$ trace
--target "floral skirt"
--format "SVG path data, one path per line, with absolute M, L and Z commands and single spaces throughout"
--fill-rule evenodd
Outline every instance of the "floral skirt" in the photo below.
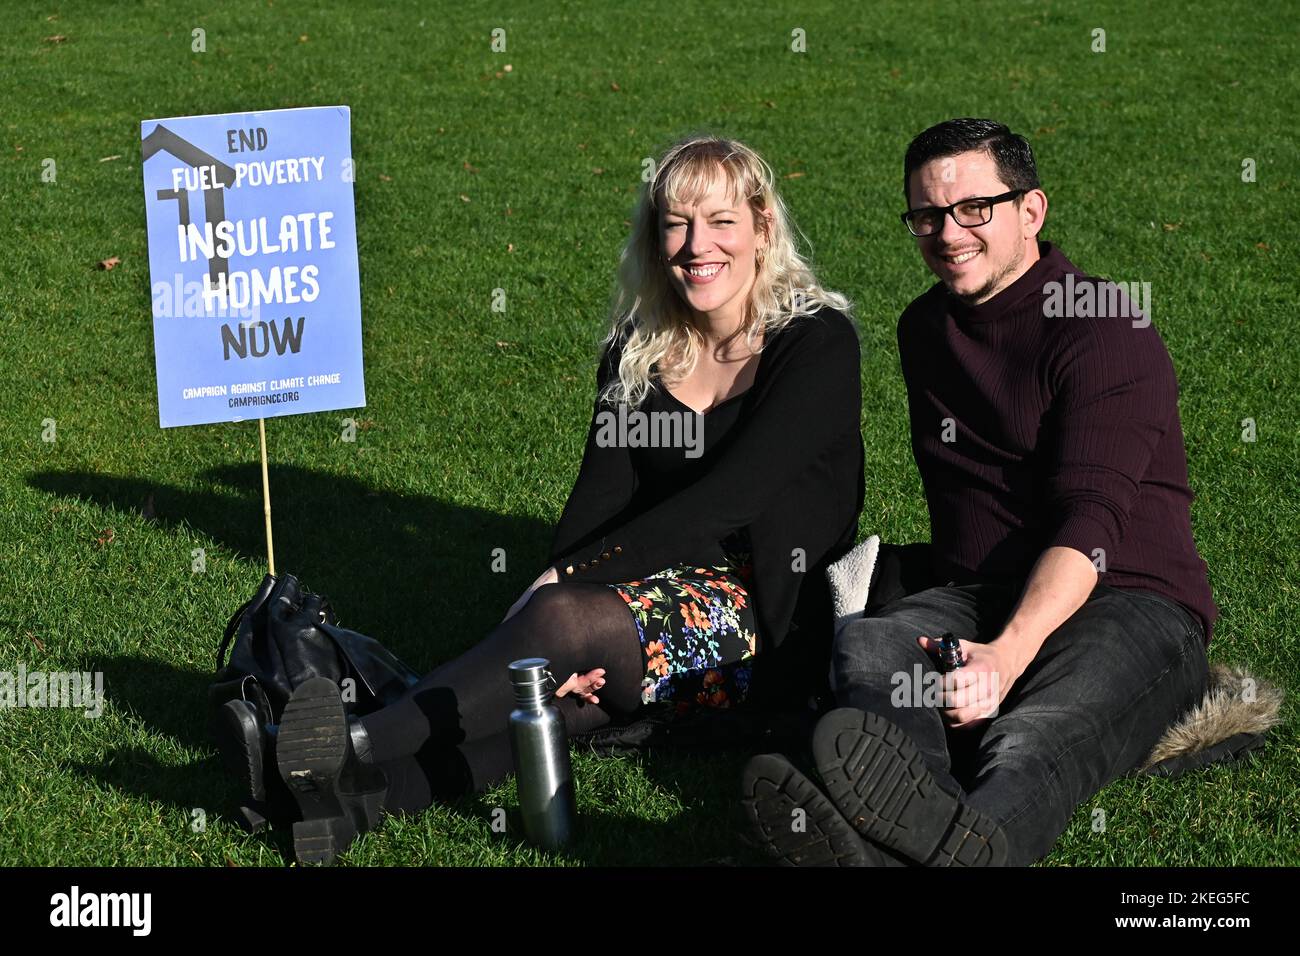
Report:
M 727 708 L 743 702 L 748 692 L 753 658 L 759 645 L 750 589 L 752 574 L 750 545 L 743 534 L 736 533 L 720 542 L 727 563 L 703 567 L 687 564 L 674 565 L 636 581 L 607 585 L 616 590 L 627 604 L 635 620 L 645 660 L 645 674 L 642 683 L 642 704 L 664 706 L 678 716 L 696 707 Z

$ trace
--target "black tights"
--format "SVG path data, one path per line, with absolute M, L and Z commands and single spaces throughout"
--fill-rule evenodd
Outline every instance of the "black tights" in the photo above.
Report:
M 417 812 L 437 800 L 452 800 L 470 791 L 480 792 L 512 773 L 512 758 L 506 727 L 514 702 L 506 665 L 520 658 L 545 657 L 561 685 L 572 674 L 605 667 L 605 685 L 595 692 L 601 703 L 589 704 L 570 694 L 555 700 L 570 734 L 585 732 L 609 723 L 613 716 L 632 713 L 640 704 L 645 665 L 636 625 L 626 603 L 615 590 L 603 584 L 564 582 L 540 587 L 519 612 L 462 655 L 430 672 L 399 701 L 361 720 L 372 742 L 374 758 L 390 779 L 385 808 L 390 812 Z

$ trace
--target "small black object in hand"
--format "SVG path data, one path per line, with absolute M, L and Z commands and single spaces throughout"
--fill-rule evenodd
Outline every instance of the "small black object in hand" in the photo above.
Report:
M 940 639 L 939 643 L 940 671 L 948 672 L 964 666 L 964 662 L 959 642 L 951 632 L 945 632 Z

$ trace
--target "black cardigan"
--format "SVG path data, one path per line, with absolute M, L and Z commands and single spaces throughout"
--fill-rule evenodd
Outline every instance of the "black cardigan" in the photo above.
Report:
M 718 553 L 717 542 L 735 529 L 746 528 L 752 545 L 753 601 L 759 640 L 750 699 L 778 704 L 824 692 L 833 622 L 824 568 L 853 546 L 864 498 L 864 450 L 860 428 L 861 403 L 860 352 L 857 331 L 849 317 L 826 306 L 812 316 L 798 316 L 781 331 L 767 336 L 753 385 L 744 395 L 741 417 L 727 434 L 727 446 L 705 476 L 638 515 L 625 513 L 638 483 L 628 448 L 597 445 L 597 414 L 612 407 L 595 404 L 581 468 L 558 525 L 549 557 L 561 581 L 611 583 L 634 581 L 698 554 Z M 609 345 L 597 370 L 597 395 L 617 373 L 620 347 Z

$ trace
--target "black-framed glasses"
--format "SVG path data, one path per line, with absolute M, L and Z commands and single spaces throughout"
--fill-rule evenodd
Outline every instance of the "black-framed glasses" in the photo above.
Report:
M 945 217 L 950 214 L 958 225 L 969 228 L 986 224 L 991 221 L 994 206 L 1017 198 L 1026 193 L 1026 189 L 1016 189 L 996 196 L 968 198 L 944 207 L 926 207 L 902 213 L 900 218 L 914 237 L 924 237 L 936 234 L 942 230 Z

